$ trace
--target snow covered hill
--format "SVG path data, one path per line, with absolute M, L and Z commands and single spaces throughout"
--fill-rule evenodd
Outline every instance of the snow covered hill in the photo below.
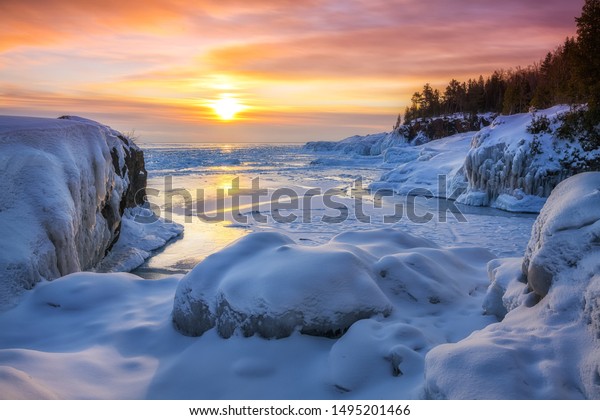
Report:
M 123 212 L 135 205 L 136 195 L 143 198 L 146 176 L 142 151 L 127 137 L 108 127 L 90 120 L 74 117 L 56 119 L 2 116 L 0 120 L 0 235 L 0 305 L 7 305 L 24 289 L 28 289 L 41 279 L 52 279 L 77 271 L 90 269 L 97 265 L 113 247 L 121 235 Z

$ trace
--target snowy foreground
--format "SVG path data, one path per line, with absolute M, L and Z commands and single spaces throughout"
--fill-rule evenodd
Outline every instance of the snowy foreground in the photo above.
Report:
M 598 331 L 600 327 L 599 253 L 597 243 L 600 232 L 600 173 L 585 173 L 567 179 L 551 195 L 535 225 L 525 257 L 496 260 L 485 248 L 443 247 L 395 229 L 388 229 L 341 234 L 318 248 L 301 245 L 278 233 L 253 233 L 203 261 L 188 274 L 148 282 L 130 274 L 77 273 L 35 286 L 18 306 L 1 314 L 0 395 L 10 398 L 82 398 L 285 399 L 530 398 L 600 398 Z M 367 300 L 355 299 L 356 287 Z M 259 336 L 286 337 L 270 340 Z
M 443 249 L 430 242 L 393 230 L 344 234 L 319 248 L 297 245 L 279 234 L 254 233 L 204 261 L 180 281 L 180 276 L 150 282 L 129 274 L 74 274 L 36 286 L 17 307 L 0 315 L 2 334 L 0 395 L 16 398 L 194 398 L 198 399 L 279 398 L 422 398 L 424 355 L 437 345 L 458 340 L 496 320 L 494 316 L 482 316 L 481 303 L 487 284 L 484 265 L 493 256 L 483 249 L 463 248 Z M 175 290 L 202 283 L 202 273 L 216 270 L 223 275 L 219 285 L 231 309 L 249 316 L 272 315 L 271 321 L 282 322 L 281 313 L 299 311 L 314 335 L 316 327 L 326 330 L 351 326 L 340 339 L 301 334 L 302 325 L 275 326 L 276 335 L 289 337 L 265 341 L 260 323 L 255 322 L 257 336 L 243 337 L 255 332 L 244 327 L 226 340 L 219 335 L 231 336 L 232 320 L 229 316 L 229 333 L 223 334 L 223 323 L 199 337 L 187 337 L 177 331 L 172 324 Z M 321 269 L 340 274 L 324 285 L 320 282 L 326 275 Z M 358 289 L 335 292 L 331 289 L 341 283 Z M 308 257 L 320 255 L 318 265 L 311 269 Z M 259 264 L 261 255 L 269 258 L 269 264 Z M 264 247 L 264 252 L 252 257 L 257 247 Z M 175 313 L 180 310 L 180 297 L 175 300 Z M 363 300 L 351 298 L 358 293 L 365 293 Z M 280 287 L 282 280 L 296 289 Z M 245 277 L 244 287 L 234 287 Z M 345 323 L 331 326 L 342 317 Z M 381 313 L 366 320 L 374 312 Z

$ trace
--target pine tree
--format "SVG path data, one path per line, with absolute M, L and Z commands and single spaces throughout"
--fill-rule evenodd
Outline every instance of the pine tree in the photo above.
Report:
M 577 26 L 577 42 L 579 57 L 577 68 L 577 77 L 588 103 L 591 108 L 596 109 L 600 109 L 600 0 L 586 0 L 580 17 L 576 18 Z

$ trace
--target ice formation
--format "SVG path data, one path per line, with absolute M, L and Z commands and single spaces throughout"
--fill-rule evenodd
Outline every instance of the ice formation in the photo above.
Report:
M 557 138 L 555 132 L 560 123 L 558 116 L 570 110 L 564 105 L 530 113 L 497 117 L 491 125 L 478 132 L 474 137 L 464 163 L 464 172 L 468 181 L 468 189 L 456 200 L 461 203 L 479 206 L 490 206 L 510 211 L 521 211 L 538 212 L 555 186 L 563 180 L 576 173 L 591 169 L 589 164 L 600 157 L 600 150 L 585 151 L 579 142 L 569 141 Z M 539 133 L 530 133 L 533 119 L 547 117 L 550 124 L 547 130 Z

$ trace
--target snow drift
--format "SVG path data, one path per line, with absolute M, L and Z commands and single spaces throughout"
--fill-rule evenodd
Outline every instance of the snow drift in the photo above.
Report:
M 343 233 L 321 247 L 299 246 L 281 234 L 252 234 L 201 263 L 184 280 L 181 275 L 149 281 L 127 273 L 74 273 L 52 281 L 44 281 L 25 293 L 18 305 L 0 313 L 0 398 L 135 399 L 412 399 L 422 397 L 424 356 L 436 345 L 457 341 L 495 321 L 495 317 L 482 315 L 481 300 L 486 288 L 485 265 L 493 256 L 483 248 L 443 247 L 393 228 L 369 231 Z M 215 327 L 198 337 L 187 337 L 172 328 L 173 296 L 192 286 L 191 292 L 209 291 L 218 285 L 233 305 L 247 294 L 243 314 L 277 314 L 280 308 L 301 308 L 315 320 L 331 320 L 337 310 L 354 311 L 358 306 L 379 307 L 383 313 L 355 321 L 341 338 L 327 338 L 293 332 L 289 337 L 269 341 L 258 337 L 243 337 L 248 318 L 241 320 L 238 330 L 228 339 L 223 339 Z M 331 285 L 335 282 L 359 288 L 332 293 Z M 319 253 L 324 256 L 308 265 L 306 257 Z M 276 297 L 263 306 L 256 297 Z M 284 286 L 294 284 L 298 288 L 288 291 Z M 321 288 L 325 295 L 310 295 Z M 200 279 L 212 272 L 217 277 Z M 208 294 L 203 299 L 213 302 Z
M 504 318 L 500 323 L 493 324 L 457 343 L 439 346 L 428 353 L 425 361 L 426 391 L 431 398 L 470 399 L 547 399 L 600 398 L 600 172 L 590 172 L 573 176 L 559 184 L 550 195 L 535 224 L 522 266 L 514 259 L 495 261 L 489 264 L 493 282 L 490 287 L 484 305 L 487 311 Z
M 134 206 L 137 198 L 143 197 L 146 180 L 143 153 L 129 138 L 108 127 L 90 120 L 74 117 L 63 117 L 59 119 L 16 117 L 0 117 L 0 188 L 2 192 L 0 196 L 0 304 L 8 304 L 21 290 L 30 288 L 41 279 L 52 279 L 77 271 L 89 269 L 98 264 L 119 239 L 124 211 Z

